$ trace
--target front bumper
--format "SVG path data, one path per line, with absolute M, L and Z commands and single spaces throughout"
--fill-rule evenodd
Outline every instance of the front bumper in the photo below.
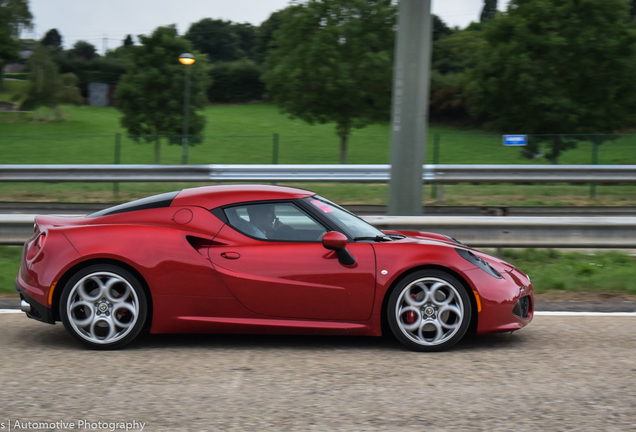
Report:
M 51 324 L 55 324 L 55 321 L 52 310 L 49 306 L 43 305 L 31 297 L 21 288 L 16 281 L 15 286 L 16 290 L 20 295 L 22 301 L 26 301 L 30 306 L 30 311 L 26 313 L 27 317 L 43 322 Z
M 501 272 L 502 278 L 498 279 L 491 276 L 481 270 L 477 269 L 466 272 L 479 296 L 481 310 L 478 314 L 477 334 L 484 334 L 513 331 L 523 328 L 532 321 L 534 314 L 534 295 L 531 283 L 523 273 L 516 269 L 509 272 Z

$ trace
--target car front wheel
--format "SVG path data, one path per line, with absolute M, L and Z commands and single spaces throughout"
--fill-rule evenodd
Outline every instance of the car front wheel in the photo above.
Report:
M 392 332 L 407 347 L 416 351 L 441 351 L 449 348 L 455 344 L 463 337 L 467 330 L 471 319 L 471 303 L 465 288 L 457 279 L 448 273 L 436 270 L 422 270 L 413 273 L 401 281 L 392 292 L 388 304 L 387 316 Z
M 61 296 L 60 307 L 60 315 L 67 331 L 76 339 L 86 346 L 93 349 L 118 349 L 130 343 L 142 330 L 147 314 L 147 300 L 141 284 L 130 272 L 113 265 L 93 265 L 81 270 L 73 276 L 65 286 Z

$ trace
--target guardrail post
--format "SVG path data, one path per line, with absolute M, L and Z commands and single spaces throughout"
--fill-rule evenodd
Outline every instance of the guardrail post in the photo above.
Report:
M 279 133 L 274 133 L 273 136 L 273 147 L 272 160 L 272 164 L 278 164 L 279 152 Z
M 121 154 L 121 133 L 116 133 L 115 138 L 115 158 L 114 163 L 116 164 L 120 164 Z M 113 192 L 116 197 L 120 196 L 119 195 L 119 184 L 120 183 L 117 182 L 113 183 Z
M 598 135 L 595 135 L 592 140 L 593 145 L 592 150 L 592 164 L 597 166 L 598 162 L 598 150 L 600 143 L 600 139 Z M 596 197 L 596 183 L 592 183 L 590 189 L 590 198 L 595 199 Z

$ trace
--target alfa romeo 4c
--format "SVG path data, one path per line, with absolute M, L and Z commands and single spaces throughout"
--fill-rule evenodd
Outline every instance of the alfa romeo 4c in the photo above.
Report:
M 527 325 L 533 318 L 533 290 L 528 276 L 504 261 L 468 247 L 453 238 L 439 234 L 410 231 L 380 231 L 348 211 L 311 191 L 275 186 L 210 186 L 167 193 L 120 205 L 83 217 L 37 216 L 32 238 L 25 243 L 16 287 L 22 299 L 22 308 L 30 318 L 53 324 L 60 320 L 73 337 L 90 349 L 117 349 L 131 342 L 143 331 L 154 333 L 248 333 L 335 334 L 380 336 L 385 328 L 411 350 L 438 351 L 454 346 L 468 331 L 479 334 L 515 331 Z

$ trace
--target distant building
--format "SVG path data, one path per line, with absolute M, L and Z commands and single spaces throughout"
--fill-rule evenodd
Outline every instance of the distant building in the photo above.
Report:
M 11 64 L 6 65 L 3 69 L 3 73 L 16 73 L 23 72 L 26 68 L 26 63 L 33 51 L 31 50 L 24 50 L 19 53 L 20 59 L 18 62 Z
M 88 95 L 87 100 L 88 105 L 93 106 L 102 106 L 104 107 L 113 105 L 113 99 L 114 92 L 116 88 L 116 84 L 111 83 L 97 82 L 89 82 L 87 91 Z

